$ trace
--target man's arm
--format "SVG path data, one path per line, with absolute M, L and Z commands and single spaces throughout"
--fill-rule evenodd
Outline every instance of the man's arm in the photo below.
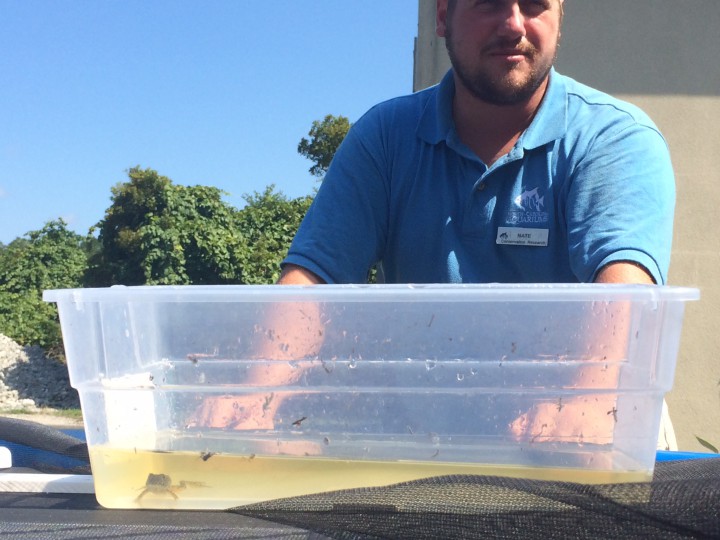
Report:
M 541 403 L 536 405 L 533 410 L 522 415 L 511 424 L 511 432 L 518 438 L 524 437 L 533 442 L 542 442 L 556 440 L 584 440 L 588 442 L 602 443 L 612 440 L 615 420 L 613 413 L 616 409 L 617 395 L 610 394 L 595 396 L 591 408 L 583 397 L 569 399 L 560 407 L 553 403 Z M 655 284 L 649 272 L 640 265 L 629 261 L 617 261 L 606 265 L 596 274 L 595 283 Z M 624 312 L 628 307 L 621 307 L 614 318 L 615 324 L 608 328 L 600 328 L 600 335 L 588 336 L 591 341 L 599 341 L 606 344 L 606 358 L 612 362 L 623 358 L 627 347 L 626 342 L 628 319 Z M 615 384 L 619 375 L 617 366 L 608 367 L 607 363 L 602 363 L 595 366 L 586 366 L 581 376 L 576 382 L 577 388 L 589 388 L 598 384 L 610 387 Z
M 616 283 L 639 284 L 654 284 L 654 280 L 647 271 L 641 266 L 631 262 L 619 261 L 604 266 L 598 273 L 595 279 L 595 283 Z
M 313 302 L 284 304 L 271 312 L 262 326 L 267 330 L 258 334 L 253 357 L 259 360 L 257 368 L 251 369 L 246 383 L 272 387 L 282 387 L 296 381 L 303 371 L 292 367 L 285 361 L 305 359 L 318 350 L 322 342 L 322 327 L 318 305 Z M 284 395 L 274 395 L 271 391 L 238 395 L 234 394 L 208 397 L 194 413 L 189 425 L 231 429 L 273 429 L 277 410 L 285 399 Z M 315 273 L 296 265 L 286 264 L 277 283 L 287 285 L 309 285 L 325 283 Z
M 323 284 L 326 282 L 314 273 L 302 267 L 292 264 L 286 264 L 283 268 L 281 275 L 277 282 L 278 284 L 289 285 L 304 285 Z

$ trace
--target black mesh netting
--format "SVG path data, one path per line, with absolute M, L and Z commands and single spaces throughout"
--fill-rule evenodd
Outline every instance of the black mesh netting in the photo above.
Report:
M 667 462 L 657 464 L 653 483 L 641 483 L 592 485 L 479 476 L 448 476 L 403 483 L 385 487 L 348 490 L 271 501 L 230 509 L 237 513 L 297 527 L 339 539 L 362 538 L 559 538 L 720 538 L 720 459 L 701 459 L 689 461 Z

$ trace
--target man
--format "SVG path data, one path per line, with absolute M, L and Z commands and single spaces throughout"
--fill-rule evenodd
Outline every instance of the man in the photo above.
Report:
M 377 105 L 354 125 L 338 152 L 285 260 L 280 284 L 364 282 L 369 268 L 378 263 L 381 276 L 388 282 L 592 282 L 664 283 L 669 262 L 674 202 L 674 179 L 667 146 L 654 124 L 640 110 L 557 74 L 552 67 L 558 48 L 564 0 L 439 0 L 437 4 L 437 34 L 445 39 L 453 68 L 438 86 Z
M 652 121 L 641 110 L 556 73 L 553 68 L 561 35 L 564 0 L 437 0 L 437 34 L 445 38 L 452 68 L 438 86 L 376 105 L 353 126 L 337 154 L 283 264 L 280 284 L 363 283 L 371 267 L 378 264 L 379 276 L 387 282 L 575 282 L 664 284 L 669 264 L 675 194 L 673 173 L 667 145 Z M 569 403 L 561 415 L 550 406 L 523 415 L 510 427 L 516 435 L 541 433 L 549 439 L 576 431 L 580 419 Z M 661 447 L 675 447 L 674 436 L 668 421 L 660 437 Z M 605 408 L 598 407 L 598 433 L 611 429 Z
M 363 283 L 374 264 L 385 281 L 399 283 L 490 282 L 585 282 L 664 283 L 669 263 L 674 201 L 674 179 L 667 146 L 654 124 L 639 109 L 582 85 L 553 71 L 563 15 L 563 0 L 437 0 L 437 34 L 445 39 L 453 68 L 438 86 L 377 105 L 354 125 L 341 145 L 283 264 L 281 284 Z M 597 438 L 612 431 L 614 398 L 598 405 L 596 418 L 589 419 L 568 401 L 561 409 L 552 403 L 520 416 L 511 426 L 512 433 L 539 441 L 576 434 L 589 423 L 597 428 Z M 237 400 L 230 398 L 209 403 L 199 415 L 200 424 L 222 426 L 230 422 L 244 429 L 257 427 L 249 419 L 236 422 Z M 243 407 L 242 418 L 260 418 L 271 427 L 274 410 L 256 414 L 263 402 L 261 396 Z M 305 333 L 286 339 L 313 351 Z M 280 364 L 272 376 L 275 382 L 291 377 Z M 264 351 L 261 357 L 283 359 L 282 351 Z M 593 434 L 585 431 L 585 439 L 592 442 Z

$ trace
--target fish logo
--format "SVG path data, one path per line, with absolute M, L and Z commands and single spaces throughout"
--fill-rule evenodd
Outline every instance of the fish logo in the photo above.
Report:
M 515 198 L 514 202 L 518 207 L 528 211 L 542 212 L 544 208 L 544 196 L 540 197 L 537 187 L 531 191 L 524 191 L 522 194 Z

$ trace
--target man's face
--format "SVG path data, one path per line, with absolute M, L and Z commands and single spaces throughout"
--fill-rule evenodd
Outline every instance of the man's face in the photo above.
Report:
M 456 0 L 454 7 L 448 13 L 446 0 L 438 0 L 437 15 L 437 34 L 446 39 L 446 43 L 455 74 L 466 89 L 474 96 L 487 102 L 500 105 L 520 103 L 532 97 L 545 80 L 554 62 L 557 53 L 562 15 L 562 0 Z

